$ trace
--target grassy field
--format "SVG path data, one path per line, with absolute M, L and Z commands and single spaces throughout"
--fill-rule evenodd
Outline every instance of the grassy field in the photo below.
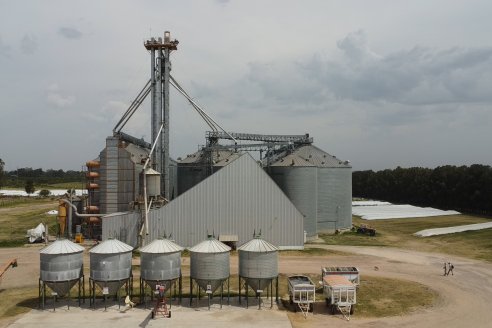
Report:
M 350 232 L 338 235 L 324 235 L 320 236 L 327 244 L 340 245 L 371 246 L 388 246 L 412 249 L 414 250 L 444 253 L 480 259 L 492 262 L 492 229 L 428 237 L 416 237 L 412 233 L 425 229 L 446 227 L 486 222 L 490 222 L 490 219 L 480 217 L 465 215 L 451 215 L 449 216 L 442 216 L 422 218 L 415 218 L 388 220 L 379 220 L 367 221 L 354 216 L 353 223 L 357 225 L 364 224 L 368 224 L 377 229 L 377 235 L 373 237 Z
M 47 223 L 51 234 L 55 233 L 56 221 L 56 216 L 46 214 L 46 212 L 57 207 L 57 201 L 53 199 L 24 198 L 23 200 L 15 203 L 4 204 L 4 206 L 0 206 L 0 247 L 8 247 L 21 245 L 26 242 L 26 230 L 34 228 L 40 223 Z
M 59 183 L 45 184 L 35 185 L 36 190 L 47 189 L 84 189 L 86 184 L 80 181 L 75 181 L 77 182 L 69 182 Z

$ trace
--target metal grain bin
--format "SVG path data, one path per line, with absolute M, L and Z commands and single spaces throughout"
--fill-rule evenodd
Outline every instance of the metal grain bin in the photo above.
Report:
M 317 234 L 317 205 L 318 199 L 317 168 L 315 165 L 296 155 L 292 154 L 287 156 L 272 164 L 269 169 L 269 173 L 271 177 L 277 184 L 296 207 L 304 216 L 304 229 L 309 237 L 316 238 Z
M 109 294 L 115 294 L 120 287 L 124 284 L 126 280 L 130 278 L 131 274 L 132 247 L 116 239 L 109 239 L 92 248 L 89 252 L 90 254 L 90 276 L 101 288 L 105 287 L 109 287 Z
M 278 248 L 262 239 L 259 237 L 255 237 L 255 238 L 244 244 L 238 248 L 239 254 L 239 275 L 246 280 L 247 284 L 256 291 L 265 289 L 270 283 L 272 279 L 278 276 Z
M 207 285 L 211 285 L 212 292 L 217 289 L 225 279 L 229 278 L 230 272 L 230 247 L 210 236 L 208 239 L 190 248 L 190 257 L 191 263 L 190 274 L 191 278 L 195 280 L 202 289 L 207 290 Z
M 161 174 L 158 172 L 148 167 L 145 171 L 146 184 L 147 188 L 147 197 L 153 196 L 157 196 L 161 194 L 160 185 L 160 179 Z
M 179 278 L 181 274 L 181 253 L 184 249 L 172 241 L 167 239 L 157 239 L 140 249 L 141 259 L 141 277 L 153 290 L 157 284 L 163 285 L 163 283 L 172 281 Z
M 341 230 L 350 229 L 352 225 L 352 209 L 351 205 L 352 199 L 352 171 L 350 166 L 340 163 L 339 167 L 319 167 L 318 172 L 318 232 L 333 232 L 336 230 Z
M 63 296 L 69 292 L 69 291 L 83 275 L 83 255 L 84 247 L 83 247 L 68 240 L 61 239 L 56 241 L 50 245 L 40 250 L 40 279 L 50 287 L 53 291 L 57 292 L 59 296 Z

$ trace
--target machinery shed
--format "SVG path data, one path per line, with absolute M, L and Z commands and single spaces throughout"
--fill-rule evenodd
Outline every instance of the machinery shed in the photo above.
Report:
M 219 240 L 223 240 L 222 236 L 226 236 L 230 243 L 237 243 L 231 246 L 239 246 L 250 240 L 254 230 L 262 232 L 262 238 L 282 249 L 302 249 L 304 244 L 304 217 L 277 185 L 248 153 L 240 156 L 218 171 L 161 208 L 150 210 L 148 218 L 149 224 L 149 234 L 145 239 L 144 243 L 154 240 L 164 233 L 172 233 L 173 239 L 179 244 L 186 247 L 190 247 L 203 240 L 207 233 L 214 234 Z M 130 212 L 103 217 L 103 239 L 125 234 L 125 238 L 118 237 L 130 245 L 136 246 L 138 240 L 135 233 L 127 234 L 138 230 L 137 226 L 141 220 L 140 212 Z

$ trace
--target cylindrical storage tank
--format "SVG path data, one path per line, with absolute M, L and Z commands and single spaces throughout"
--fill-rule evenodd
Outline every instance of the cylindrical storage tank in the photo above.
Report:
M 109 239 L 92 248 L 89 252 L 90 254 L 90 276 L 101 288 L 108 287 L 110 294 L 116 294 L 119 288 L 124 284 L 126 280 L 130 278 L 131 274 L 132 247 L 116 239 Z
M 99 178 L 100 174 L 98 172 L 90 171 L 92 172 L 87 172 L 86 175 L 87 178 Z
M 344 230 L 352 228 L 352 171 L 350 166 L 341 163 L 339 167 L 318 167 L 318 232 L 332 233 L 336 230 Z
M 181 273 L 181 253 L 184 249 L 169 239 L 157 239 L 140 249 L 141 277 L 153 290 L 157 284 L 161 285 L 167 282 L 166 289 L 168 289 L 170 282 L 180 277 Z
M 238 248 L 239 254 L 239 274 L 255 291 L 264 289 L 268 286 L 272 279 L 278 276 L 278 248 L 264 240 L 256 236 L 255 238 L 244 244 Z
M 191 278 L 195 280 L 202 289 L 206 290 L 208 285 L 210 285 L 213 293 L 222 282 L 230 276 L 230 247 L 210 236 L 208 239 L 190 248 L 190 262 L 191 260 L 190 274 Z
M 57 292 L 59 296 L 63 296 L 69 292 L 69 291 L 82 276 L 83 274 L 83 255 L 84 247 L 76 244 L 68 240 L 62 239 L 56 241 L 50 245 L 40 250 L 40 279 L 50 287 L 53 291 Z
M 86 166 L 89 168 L 96 168 L 100 167 L 100 161 L 92 160 L 87 162 L 86 161 Z
M 160 185 L 160 178 L 161 174 L 158 172 L 150 168 L 149 168 L 145 170 L 145 174 L 147 190 L 147 196 L 157 196 L 161 194 Z
M 317 237 L 317 202 L 318 200 L 317 167 L 313 164 L 295 155 L 288 155 L 270 166 L 269 171 L 270 176 L 296 207 L 305 217 L 304 224 L 304 229 L 307 233 L 308 239 Z
M 99 207 L 94 205 L 89 205 L 91 206 L 87 206 L 86 205 L 85 210 L 90 213 L 95 213 L 99 212 Z

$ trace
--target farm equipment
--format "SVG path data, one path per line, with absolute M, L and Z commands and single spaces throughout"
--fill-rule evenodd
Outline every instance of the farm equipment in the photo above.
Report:
M 356 286 L 359 286 L 360 282 L 360 278 L 359 271 L 357 267 L 323 267 L 322 270 L 322 279 L 326 276 L 342 276 L 346 278 Z
M 1 282 L 2 277 L 8 269 L 12 267 L 12 268 L 17 267 L 17 259 L 13 258 L 15 259 L 10 259 L 4 266 L 0 268 L 0 284 Z
M 323 286 L 323 293 L 327 305 L 332 315 L 339 311 L 348 320 L 350 320 L 350 315 L 354 313 L 356 301 L 356 286 L 346 278 L 340 275 L 325 275 L 322 280 Z
M 157 285 L 155 293 L 157 297 L 156 304 L 154 308 L 151 313 L 152 320 L 156 317 L 158 313 L 162 314 L 163 317 L 167 318 L 171 318 L 171 311 L 168 309 L 167 304 L 167 300 L 165 296 L 165 286 L 161 285 Z
M 288 283 L 289 299 L 291 304 L 294 304 L 294 312 L 299 308 L 305 317 L 307 316 L 307 312 L 314 312 L 315 294 L 315 285 L 309 277 L 301 275 L 297 275 L 288 277 Z
M 371 236 L 375 236 L 376 234 L 376 229 L 370 226 L 365 224 L 361 224 L 360 226 L 354 225 L 353 226 L 352 230 L 355 231 L 360 234 L 363 234 Z

